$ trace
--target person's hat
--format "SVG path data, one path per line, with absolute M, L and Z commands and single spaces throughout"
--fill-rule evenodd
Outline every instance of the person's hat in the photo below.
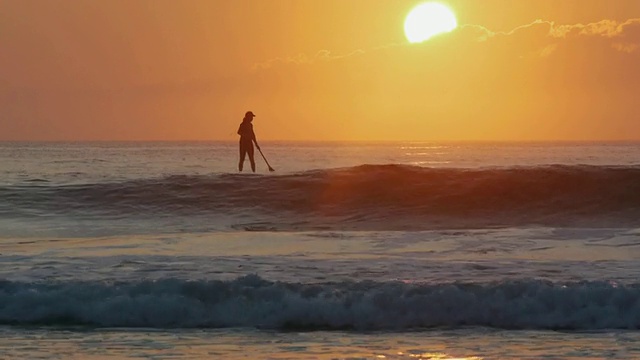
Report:
M 252 111 L 248 111 L 245 113 L 245 117 L 254 117 L 256 116 Z

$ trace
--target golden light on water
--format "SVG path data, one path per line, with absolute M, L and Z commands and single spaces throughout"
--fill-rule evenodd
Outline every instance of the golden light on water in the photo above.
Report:
M 419 360 L 483 360 L 483 358 L 474 356 L 470 357 L 451 357 L 444 353 L 428 353 L 410 354 L 406 354 L 402 352 L 398 352 L 398 355 L 405 355 L 409 357 L 409 358 L 413 358 Z

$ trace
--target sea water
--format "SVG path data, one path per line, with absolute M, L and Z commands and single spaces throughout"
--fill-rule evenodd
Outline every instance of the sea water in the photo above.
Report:
M 220 142 L 150 143 L 0 143 L 0 359 L 631 359 L 640 356 L 640 143 L 315 143 L 265 142 L 261 148 L 275 172 L 269 172 L 260 154 L 256 151 L 257 173 L 237 173 L 237 144 Z

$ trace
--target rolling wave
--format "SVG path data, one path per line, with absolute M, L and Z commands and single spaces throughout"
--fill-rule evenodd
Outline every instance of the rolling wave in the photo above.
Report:
M 245 327 L 284 330 L 291 329 L 314 330 L 386 330 L 399 331 L 443 327 L 479 326 L 506 329 L 597 330 L 604 329 L 640 329 L 640 285 L 621 285 L 603 282 L 588 282 L 560 284 L 542 281 L 530 280 L 476 284 L 463 283 L 429 284 L 398 282 L 352 282 L 313 284 L 270 282 L 253 274 L 230 281 L 189 281 L 170 279 L 132 283 L 82 282 L 32 283 L 0 281 L 0 325 L 40 325 L 63 326 L 178 328 L 212 328 Z
M 0 216 L 29 217 L 80 214 L 87 217 L 92 214 L 126 216 L 149 215 L 183 216 L 246 213 L 263 214 L 282 219 L 282 223 L 309 222 L 344 225 L 353 227 L 422 228 L 457 226 L 500 226 L 534 224 L 543 225 L 640 226 L 640 167 L 556 166 L 471 169 L 447 169 L 425 168 L 400 165 L 364 165 L 349 168 L 322 170 L 273 176 L 230 174 L 203 176 L 174 176 L 117 182 L 62 186 L 36 182 L 25 185 L 0 187 Z

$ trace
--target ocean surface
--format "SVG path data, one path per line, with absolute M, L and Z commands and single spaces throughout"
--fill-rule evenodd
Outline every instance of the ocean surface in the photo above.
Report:
M 0 142 L 0 359 L 496 359 L 640 359 L 640 143 L 319 143 L 263 142 L 262 149 L 274 173 L 256 151 L 257 173 L 237 173 L 238 143 L 220 142 L 32 143 Z

